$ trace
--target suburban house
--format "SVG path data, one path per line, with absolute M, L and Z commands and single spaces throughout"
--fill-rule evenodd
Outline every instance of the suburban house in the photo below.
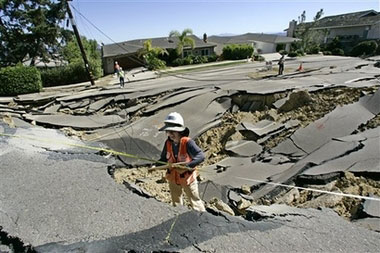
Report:
M 138 67 L 143 65 L 140 59 L 138 59 L 138 51 L 143 48 L 144 42 L 150 39 L 136 39 L 138 40 L 133 40 L 117 43 L 105 45 L 102 46 L 102 51 L 103 69 L 105 74 L 109 74 L 114 72 L 114 62 L 117 61 L 122 68 L 126 69 L 131 68 Z M 184 47 L 183 54 L 185 56 L 189 54 L 207 56 L 214 54 L 214 49 L 216 45 L 207 41 L 207 36 L 205 36 L 203 40 L 199 39 L 197 36 L 191 35 L 190 37 L 194 40 L 195 44 L 194 50 L 190 47 Z M 174 37 L 162 37 L 158 38 L 151 38 L 153 48 L 154 47 L 158 47 L 166 49 L 175 49 L 177 46 L 178 38 Z
M 337 36 L 341 42 L 348 42 L 360 40 L 380 39 L 380 12 L 372 10 L 366 10 L 368 11 L 363 11 L 325 17 L 315 22 L 308 22 L 303 24 L 302 28 L 310 27 L 310 30 L 323 31 L 324 35 L 323 43 L 328 43 Z M 294 20 L 289 22 L 289 28 L 284 31 L 287 31 L 287 36 L 293 37 L 296 30 L 301 28 L 301 26 L 297 25 L 297 21 Z
M 286 44 L 285 49 L 289 52 L 291 42 L 300 40 L 295 38 L 277 35 L 273 34 L 253 33 L 247 33 L 242 35 L 230 36 L 210 36 L 207 41 L 212 42 L 217 44 L 215 49 L 215 53 L 219 55 L 221 54 L 224 46 L 230 44 L 248 44 L 253 46 L 256 52 L 261 54 L 268 53 L 272 53 L 276 52 L 276 48 L 278 44 Z

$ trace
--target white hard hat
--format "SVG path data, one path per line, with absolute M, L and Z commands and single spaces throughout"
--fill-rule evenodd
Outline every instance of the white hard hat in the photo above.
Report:
M 184 121 L 182 117 L 179 113 L 175 112 L 173 112 L 168 114 L 164 121 L 165 125 L 165 126 L 159 129 L 159 131 L 172 131 L 181 132 L 185 130 Z

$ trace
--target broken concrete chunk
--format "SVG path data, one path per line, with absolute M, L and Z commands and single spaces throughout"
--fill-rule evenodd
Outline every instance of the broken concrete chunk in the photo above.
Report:
M 299 90 L 301 91 L 295 91 L 289 94 L 288 98 L 281 99 L 277 101 L 273 104 L 275 108 L 276 108 L 281 112 L 287 112 L 308 104 L 312 102 L 313 101 L 308 91 L 304 90 Z
M 114 115 L 100 116 L 96 115 L 86 116 L 61 115 L 33 115 L 28 114 L 24 115 L 25 119 L 32 121 L 35 121 L 41 124 L 46 124 L 61 127 L 70 127 L 78 129 L 92 129 L 101 128 L 118 124 L 127 121 L 118 116 Z
M 272 204 L 274 205 L 267 206 L 263 205 L 259 205 L 255 206 L 253 205 L 246 209 L 247 213 L 247 219 L 252 220 L 256 220 L 264 218 L 272 218 L 276 216 L 289 215 L 293 214 L 297 214 L 300 212 L 298 208 L 294 207 L 290 207 L 286 205 L 282 204 Z
M 278 111 L 274 109 L 270 109 L 269 112 L 268 110 L 265 116 L 266 119 L 273 121 L 277 121 L 279 117 L 277 112 Z
M 53 105 L 48 107 L 44 109 L 44 113 L 49 114 L 53 114 L 57 112 L 58 112 L 59 108 L 60 110 L 61 104 L 55 104 L 57 105 Z
M 236 130 L 238 131 L 244 136 L 248 139 L 256 141 L 257 140 L 273 132 L 282 128 L 284 128 L 284 125 L 273 121 L 267 120 L 263 120 L 254 124 L 243 122 L 237 126 Z
M 99 100 L 91 104 L 90 105 L 88 109 L 89 112 L 92 113 L 97 111 L 109 104 L 112 100 L 113 102 L 113 98 L 111 97 L 112 98 L 107 98 Z
M 241 186 L 241 189 L 244 194 L 250 194 L 251 192 L 251 187 L 248 185 L 245 184 Z
M 371 217 L 375 217 L 380 218 L 380 201 L 371 200 L 367 199 L 363 204 L 363 212 L 370 216 Z M 373 197 L 375 196 L 371 196 L 369 197 Z
M 230 141 L 226 143 L 225 149 L 230 152 L 237 156 L 248 157 L 250 157 L 259 154 L 262 150 L 262 146 L 253 141 L 250 141 L 240 140 L 238 141 Z
M 289 205 L 295 201 L 295 200 L 299 199 L 300 195 L 300 193 L 298 189 L 297 188 L 293 188 L 288 192 L 286 193 L 282 196 L 277 199 L 276 198 L 276 203 L 279 204 L 285 204 Z
M 272 154 L 266 154 L 261 161 L 265 163 L 273 164 L 274 165 L 288 163 L 292 161 L 288 158 L 288 157 L 284 155 L 278 154 L 270 155 Z
M 73 110 L 84 107 L 88 106 L 90 104 L 90 100 L 89 99 L 85 99 L 85 100 L 70 104 L 68 104 L 68 107 Z
M 134 113 L 140 110 L 148 105 L 148 103 L 142 103 L 129 107 L 126 108 L 126 112 L 129 113 Z
M 370 95 L 363 97 L 360 101 L 361 104 L 365 107 L 372 113 L 375 115 L 379 114 L 380 112 L 380 87 L 375 93 L 374 95 Z
M 214 199 L 211 199 L 209 203 L 210 203 L 211 207 L 214 207 L 219 210 L 227 213 L 233 216 L 235 215 L 235 214 L 231 207 L 230 207 L 225 203 L 221 200 L 216 198 L 212 198 Z
M 227 203 L 229 199 L 228 195 L 230 191 L 228 187 L 224 185 L 220 185 L 209 180 L 205 181 L 204 181 L 199 184 L 199 194 L 202 198 L 203 201 L 208 202 L 215 197 L 216 197 Z
M 345 171 L 372 173 L 375 175 L 380 171 L 380 156 L 379 158 L 380 149 L 379 145 L 380 139 L 380 127 L 377 128 L 368 130 L 358 134 L 342 137 L 331 141 L 323 146 L 311 155 L 310 158 L 318 165 L 304 171 L 302 174 L 311 176 L 314 175 L 330 174 L 338 172 L 347 172 Z M 317 156 L 321 160 L 316 160 Z
M 356 103 L 347 105 L 342 107 L 338 107 L 333 111 L 322 118 L 309 125 L 305 128 L 300 128 L 290 137 L 298 148 L 309 154 L 318 149 L 333 138 L 341 137 L 349 134 L 356 130 L 358 126 L 364 122 L 366 122 L 373 117 L 373 114 L 361 105 L 359 101 Z
M 237 204 L 238 204 L 237 207 L 240 210 L 244 210 L 251 206 L 253 204 L 250 201 L 246 200 L 243 198 L 241 198 Z

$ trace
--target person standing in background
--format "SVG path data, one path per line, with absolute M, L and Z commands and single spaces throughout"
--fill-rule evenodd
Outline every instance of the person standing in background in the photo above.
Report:
M 115 61 L 114 68 L 114 72 L 117 76 L 118 71 L 119 73 L 120 67 L 117 61 Z
M 120 66 L 118 73 L 117 71 L 117 75 L 119 76 L 120 86 L 120 88 L 124 88 L 124 84 L 125 84 L 124 80 L 125 78 L 125 74 L 122 68 Z
M 282 55 L 278 62 L 279 68 L 279 70 L 278 75 L 282 75 L 284 70 L 284 64 L 285 58 L 284 60 L 285 55 Z

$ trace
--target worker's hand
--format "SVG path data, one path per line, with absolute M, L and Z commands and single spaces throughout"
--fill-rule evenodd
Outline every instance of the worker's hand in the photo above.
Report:
M 171 168 L 175 169 L 177 172 L 181 174 L 189 170 L 190 169 L 186 167 L 187 162 L 178 162 L 180 163 L 175 163 L 171 164 Z
M 155 169 L 156 171 L 156 166 L 154 165 L 150 168 L 148 168 L 148 173 L 150 173 L 154 171 Z

